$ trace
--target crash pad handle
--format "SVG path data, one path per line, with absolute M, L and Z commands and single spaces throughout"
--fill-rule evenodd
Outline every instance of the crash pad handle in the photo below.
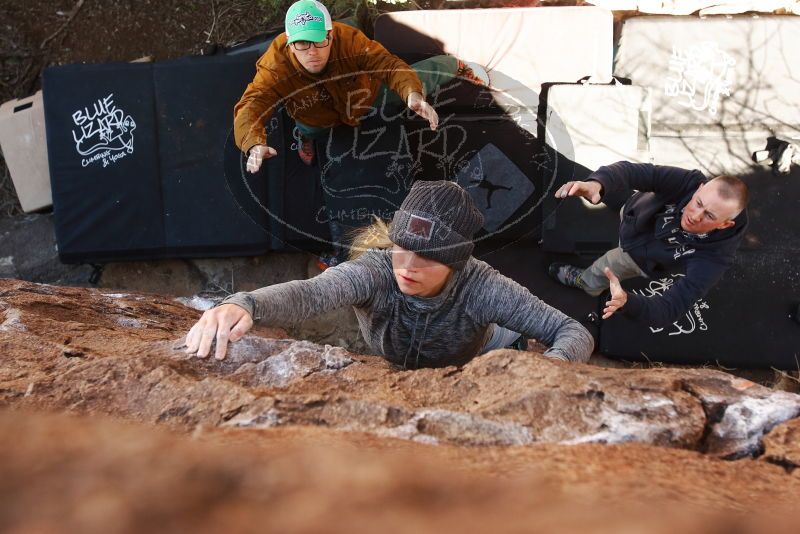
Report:
M 12 115 L 21 111 L 23 111 L 32 107 L 39 92 L 37 92 L 30 96 L 18 99 L 9 100 L 2 105 L 3 110 L 9 115 Z

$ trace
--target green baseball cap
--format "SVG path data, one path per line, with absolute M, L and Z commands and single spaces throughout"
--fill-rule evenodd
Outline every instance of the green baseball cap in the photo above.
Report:
M 290 6 L 287 12 L 285 20 L 285 31 L 288 37 L 287 44 L 297 41 L 323 42 L 326 38 L 328 31 L 332 30 L 332 24 L 330 14 L 323 4 L 315 0 L 299 0 Z

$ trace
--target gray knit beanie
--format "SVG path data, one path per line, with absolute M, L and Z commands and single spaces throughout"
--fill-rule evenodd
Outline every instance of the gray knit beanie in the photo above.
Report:
M 474 235 L 483 225 L 483 216 L 475 206 L 469 194 L 456 183 L 444 180 L 439 181 L 416 181 L 399 209 L 395 212 L 389 235 L 392 242 L 405 249 L 447 265 L 455 269 L 461 269 L 472 254 L 474 246 L 472 241 Z

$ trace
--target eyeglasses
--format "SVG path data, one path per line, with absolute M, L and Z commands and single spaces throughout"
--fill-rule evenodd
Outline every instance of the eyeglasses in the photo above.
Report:
M 326 37 L 324 41 L 319 42 L 303 41 L 295 41 L 291 44 L 295 50 L 300 51 L 305 51 L 311 48 L 312 43 L 314 47 L 319 49 L 328 47 L 330 44 L 330 37 Z

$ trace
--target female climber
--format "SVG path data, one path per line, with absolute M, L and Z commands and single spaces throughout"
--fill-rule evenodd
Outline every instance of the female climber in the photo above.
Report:
M 523 287 L 472 256 L 474 234 L 483 226 L 483 218 L 467 192 L 452 181 L 416 181 L 389 225 L 378 220 L 353 239 L 350 260 L 331 268 L 310 279 L 287 282 L 229 296 L 218 306 L 206 312 L 187 334 L 186 352 L 202 358 L 210 354 L 213 341 L 217 360 L 225 358 L 228 342 L 238 341 L 258 320 L 273 326 L 288 325 L 327 311 L 347 306 L 353 306 L 364 339 L 373 351 L 403 368 L 438 367 L 450 365 L 462 365 L 477 355 L 533 338 L 548 346 L 545 357 L 582 363 L 589 358 L 594 346 L 593 338 L 581 324 L 543 302 Z

